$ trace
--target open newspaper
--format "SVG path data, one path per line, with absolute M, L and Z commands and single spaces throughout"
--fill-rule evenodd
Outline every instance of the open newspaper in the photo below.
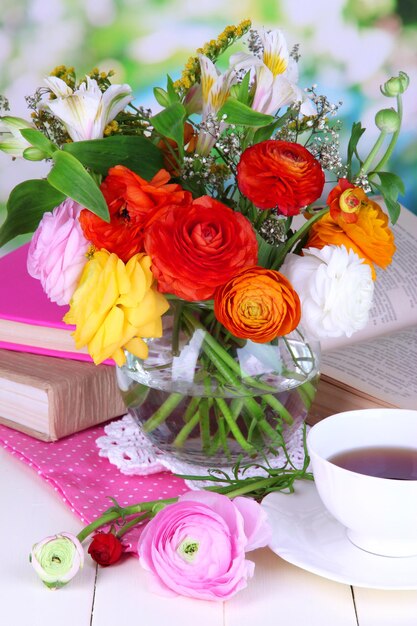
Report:
M 392 263 L 386 271 L 379 269 L 375 289 L 374 302 L 367 327 L 350 338 L 327 339 L 322 342 L 322 373 L 318 393 L 310 412 L 312 422 L 334 413 L 349 410 L 382 406 L 417 409 L 417 216 L 404 208 L 397 223 L 393 228 L 397 250 Z

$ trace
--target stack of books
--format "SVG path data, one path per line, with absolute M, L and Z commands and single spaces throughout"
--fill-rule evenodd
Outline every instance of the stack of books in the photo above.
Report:
M 109 364 L 94 365 L 86 351 L 76 351 L 71 333 L 74 329 L 61 321 L 68 308 L 49 302 L 39 282 L 28 275 L 26 267 L 27 248 L 26 244 L 0 259 L 0 423 L 11 427 L 46 441 L 53 441 L 124 414 L 126 410 L 117 385 L 115 367 Z

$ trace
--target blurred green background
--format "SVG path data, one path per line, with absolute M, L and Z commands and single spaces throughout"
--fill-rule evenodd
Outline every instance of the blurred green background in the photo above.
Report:
M 255 26 L 282 28 L 290 45 L 300 43 L 300 86 L 305 87 L 313 83 L 334 102 L 343 101 L 339 117 L 343 120 L 346 138 L 353 121 L 360 119 L 368 129 L 365 136 L 370 145 L 375 138 L 374 115 L 379 108 L 391 105 L 380 93 L 379 87 L 389 76 L 403 70 L 409 74 L 412 83 L 405 96 L 403 132 L 390 166 L 405 179 L 407 191 L 401 202 L 417 213 L 417 54 L 417 2 L 413 0 L 161 0 L 2 0 L 0 20 L 0 92 L 10 99 L 12 114 L 28 118 L 24 96 L 32 94 L 52 68 L 60 64 L 73 65 L 79 75 L 95 66 L 116 69 L 116 82 L 128 82 L 135 91 L 137 104 L 153 106 L 152 87 L 158 85 L 164 86 L 167 72 L 176 79 L 189 55 L 205 42 L 217 36 L 228 25 L 249 17 Z M 22 180 L 39 176 L 44 170 L 44 164 L 14 161 L 2 154 L 0 158 L 0 202 L 4 203 L 12 187 Z

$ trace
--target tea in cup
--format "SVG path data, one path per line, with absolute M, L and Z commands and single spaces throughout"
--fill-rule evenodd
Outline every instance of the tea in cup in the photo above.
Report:
M 401 409 L 369 409 L 344 412 L 328 417 L 312 427 L 307 438 L 307 446 L 317 491 L 325 507 L 347 530 L 347 535 L 351 542 L 362 549 L 375 554 L 400 557 L 417 555 L 417 411 Z

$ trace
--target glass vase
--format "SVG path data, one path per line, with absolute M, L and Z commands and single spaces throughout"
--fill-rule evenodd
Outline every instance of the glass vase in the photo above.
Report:
M 320 348 L 318 342 L 308 340 L 300 327 L 285 337 L 278 337 L 268 343 L 258 343 L 233 337 L 217 321 L 212 310 L 203 304 L 173 302 L 170 312 L 163 319 L 163 334 L 161 338 L 147 340 L 150 355 L 144 361 L 127 352 L 126 364 L 117 369 L 118 384 L 129 414 L 136 418 L 151 441 L 157 448 L 190 464 L 214 468 L 230 467 L 237 463 L 263 462 L 286 448 L 304 421 L 316 392 L 319 374 Z

